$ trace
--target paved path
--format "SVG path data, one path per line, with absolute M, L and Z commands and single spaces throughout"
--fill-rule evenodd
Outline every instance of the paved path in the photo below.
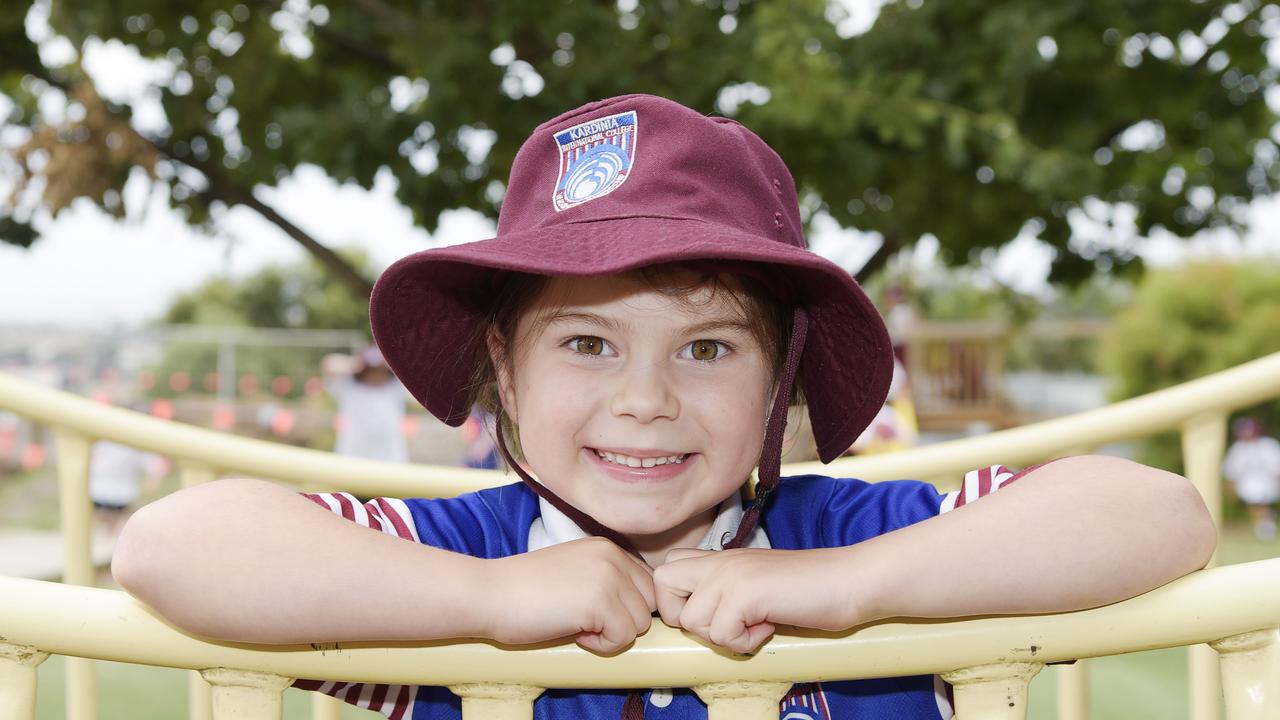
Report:
M 47 531 L 0 527 L 0 575 L 14 576 L 53 581 L 61 580 L 63 565 L 63 552 L 61 534 L 57 531 Z M 104 567 L 109 564 L 115 540 L 104 535 L 96 535 L 92 557 L 97 566 Z

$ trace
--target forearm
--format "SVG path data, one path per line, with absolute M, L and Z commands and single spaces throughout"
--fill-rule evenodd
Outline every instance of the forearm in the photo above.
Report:
M 120 537 L 112 567 L 118 583 L 176 625 L 197 634 L 222 639 L 268 643 L 401 639 L 430 639 L 479 635 L 484 627 L 475 598 L 481 597 L 480 560 L 385 535 L 342 519 L 288 489 L 258 480 L 225 480 L 184 490 L 144 507 L 131 518 Z
M 1027 474 L 1012 486 L 949 513 L 848 548 L 841 556 L 854 598 L 859 596 L 863 620 L 894 616 L 926 617 L 1057 612 L 1098 606 L 1140 594 L 1204 566 L 1216 545 L 1216 531 L 1195 489 L 1180 476 L 1113 458 L 1093 456 L 1060 460 Z

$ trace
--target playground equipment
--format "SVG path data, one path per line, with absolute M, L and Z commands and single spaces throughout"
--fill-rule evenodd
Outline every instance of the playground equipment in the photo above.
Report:
M 361 495 L 446 496 L 510 481 L 505 475 L 489 471 L 382 464 L 240 438 L 131 413 L 0 375 L 0 407 L 51 427 L 55 434 L 66 556 L 64 584 L 0 577 L 0 717 L 34 718 L 36 667 L 51 653 L 67 655 L 68 718 L 87 720 L 97 716 L 92 658 L 192 669 L 191 718 L 279 718 L 281 693 L 293 677 L 343 681 L 446 685 L 462 697 L 465 717 L 501 720 L 532 717 L 532 702 L 546 687 L 610 688 L 692 687 L 708 703 L 711 720 L 778 718 L 778 701 L 793 682 L 938 673 L 954 685 L 957 717 L 963 720 L 1025 718 L 1028 682 L 1047 664 L 1156 648 L 1190 645 L 1190 716 L 1195 720 L 1247 720 L 1280 716 L 1280 559 L 1204 570 L 1129 601 L 1093 610 L 1049 615 L 879 623 L 843 633 L 779 634 L 752 658 L 734 657 L 696 642 L 658 623 L 622 655 L 603 659 L 569 644 L 516 649 L 476 642 L 306 647 L 251 646 L 205 642 L 172 629 L 124 593 L 84 587 L 92 582 L 89 548 L 88 456 L 92 441 L 109 440 L 173 457 L 187 485 L 230 474 L 270 478 L 309 490 L 343 489 Z M 1029 463 L 1169 430 L 1181 431 L 1186 472 L 1220 522 L 1220 466 L 1229 412 L 1280 396 L 1280 353 L 1217 374 L 1101 409 L 974 438 L 899 453 L 843 459 L 827 466 L 801 464 L 784 467 L 784 474 L 814 472 L 876 480 L 900 477 L 946 480 L 995 460 L 1010 464 Z M 1059 665 L 1059 718 L 1087 718 L 1086 675 L 1082 664 Z M 313 718 L 337 718 L 336 704 L 318 695 Z

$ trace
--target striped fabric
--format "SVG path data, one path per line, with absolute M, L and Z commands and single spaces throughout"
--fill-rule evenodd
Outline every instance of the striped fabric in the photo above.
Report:
M 995 491 L 1015 481 L 1034 468 L 1030 468 L 1016 473 L 1001 465 L 992 465 L 966 473 L 961 489 L 944 494 L 939 513 L 947 512 L 970 503 Z
M 376 498 L 363 503 L 349 493 L 306 493 L 305 497 L 334 513 L 366 527 L 414 542 L 421 542 L 410 509 L 402 499 Z M 293 687 L 321 692 L 356 706 L 378 712 L 394 720 L 403 720 L 410 717 L 418 686 L 331 682 L 296 680 Z M 938 512 L 946 512 L 970 503 L 1012 483 L 1037 466 L 1016 473 L 1000 465 L 993 465 L 966 473 L 961 489 L 942 495 Z M 831 717 L 827 694 L 822 683 L 805 683 L 794 686 L 781 703 L 780 717 L 796 720 L 807 719 L 821 720 Z M 935 697 L 941 718 L 951 718 L 950 687 L 935 677 Z
M 404 501 L 390 498 L 378 498 L 362 503 L 350 493 L 303 493 L 304 497 L 348 520 L 381 532 L 415 542 L 419 541 L 415 524 Z M 418 686 L 331 682 L 301 679 L 294 682 L 294 687 L 321 692 L 358 707 L 378 712 L 393 720 L 400 720 L 409 717 Z

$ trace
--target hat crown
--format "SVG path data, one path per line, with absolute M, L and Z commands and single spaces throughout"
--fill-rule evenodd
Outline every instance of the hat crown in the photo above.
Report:
M 630 95 L 607 99 L 571 111 L 540 125 L 516 154 L 499 219 L 498 236 L 567 224 L 638 217 L 674 218 L 711 223 L 759 237 L 805 247 L 793 178 L 778 155 L 753 133 L 732 119 L 705 116 L 670 100 L 648 95 Z

